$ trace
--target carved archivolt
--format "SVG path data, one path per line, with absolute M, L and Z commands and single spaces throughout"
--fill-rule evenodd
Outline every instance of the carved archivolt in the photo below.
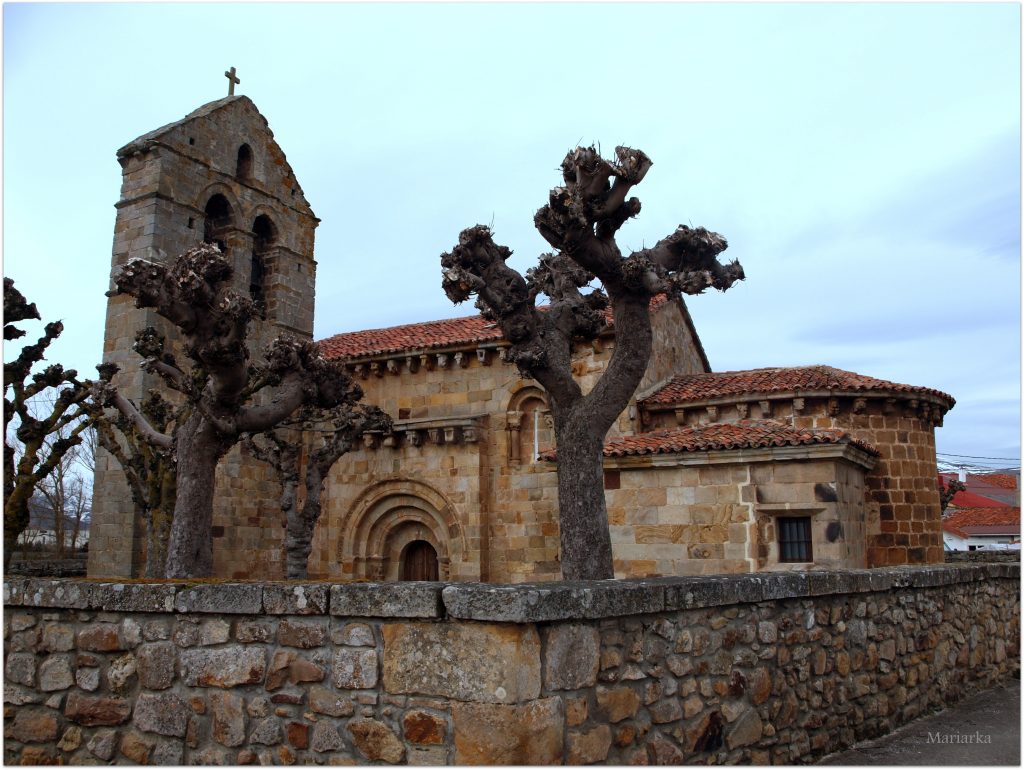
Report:
M 464 536 L 454 509 L 442 494 L 424 483 L 405 479 L 391 479 L 372 484 L 358 496 L 341 522 L 337 556 L 346 574 L 358 579 L 398 580 L 401 553 L 408 544 L 417 540 L 428 541 L 437 553 L 440 580 L 448 579 L 451 561 L 460 561 L 465 550 Z

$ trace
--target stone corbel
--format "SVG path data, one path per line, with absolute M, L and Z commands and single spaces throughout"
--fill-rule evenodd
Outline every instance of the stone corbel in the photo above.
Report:
M 867 400 L 864 398 L 855 398 L 853 404 L 853 414 L 862 414 L 866 412 L 867 406 Z
M 438 368 L 442 369 L 446 369 L 449 364 L 449 355 L 445 353 L 436 353 L 436 359 Z
M 440 445 L 444 443 L 444 434 L 441 428 L 429 428 L 427 431 L 428 437 L 431 442 L 436 445 Z
M 478 439 L 477 427 L 473 426 L 467 426 L 462 428 L 462 438 L 465 443 L 476 443 Z
M 804 411 L 805 407 L 805 399 L 800 397 L 793 399 L 792 406 L 793 413 L 796 414 Z
M 509 354 L 509 347 L 503 347 L 499 349 L 499 359 L 503 362 L 507 362 Z
M 423 441 L 423 435 L 421 431 L 415 430 L 410 430 L 405 432 L 408 442 L 413 446 L 418 447 L 422 445 Z
M 839 403 L 838 399 L 834 398 L 830 398 L 828 402 L 827 409 L 830 416 L 834 417 L 838 415 L 840 411 Z
M 386 367 L 389 374 L 394 375 L 398 375 L 400 372 L 400 359 L 388 359 L 386 362 Z
M 389 433 L 384 436 L 382 441 L 382 445 L 386 447 L 393 448 L 397 448 L 399 441 L 399 435 L 395 433 Z
M 371 433 L 364 433 L 362 438 L 365 448 L 370 449 L 376 449 L 379 444 L 379 434 Z
M 370 363 L 370 369 L 373 374 L 378 378 L 383 376 L 384 372 L 384 368 L 382 367 L 380 362 L 375 362 Z
M 455 365 L 461 368 L 466 368 L 469 363 L 469 357 L 465 355 L 462 351 L 455 353 L 454 358 Z
M 681 426 L 685 425 L 686 409 L 682 407 L 679 407 L 674 410 L 675 419 L 677 424 Z
M 747 419 L 749 412 L 749 404 L 745 403 L 739 403 L 735 405 L 739 419 Z
M 457 433 L 457 429 L 454 427 L 444 427 L 444 439 L 445 443 L 450 444 L 456 443 L 458 438 Z
M 423 354 L 419 356 L 420 362 L 424 369 L 428 371 L 433 371 L 435 367 L 435 358 L 428 354 Z
M 772 416 L 772 404 L 770 400 L 760 400 L 759 405 L 761 412 L 761 419 L 770 419 Z
M 420 358 L 415 356 L 407 356 L 405 359 L 405 364 L 407 369 L 410 373 L 414 373 L 418 371 L 420 360 Z
M 355 365 L 354 371 L 356 375 L 361 379 L 365 380 L 368 376 L 368 369 L 366 364 L 363 363 Z
M 884 402 L 883 409 L 883 413 L 887 415 L 893 414 L 896 410 L 896 398 L 886 398 Z
M 709 422 L 714 423 L 718 421 L 719 413 L 719 408 L 716 406 L 707 406 L 706 410 Z
M 491 361 L 490 360 L 489 353 L 488 349 L 484 348 L 476 348 L 476 356 L 479 363 L 483 366 L 489 366 Z

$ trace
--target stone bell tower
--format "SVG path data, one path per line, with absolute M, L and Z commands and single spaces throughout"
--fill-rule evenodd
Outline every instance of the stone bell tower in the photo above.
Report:
M 168 261 L 201 242 L 217 243 L 234 265 L 234 288 L 264 305 L 266 319 L 252 323 L 249 341 L 250 354 L 257 359 L 264 345 L 281 333 L 312 338 L 315 282 L 314 237 L 317 220 L 267 122 L 248 97 L 233 95 L 234 77 L 230 96 L 204 105 L 182 119 L 138 137 L 116 152 L 123 174 L 115 224 L 111 277 L 131 258 Z M 103 451 L 97 457 L 88 572 L 90 576 L 132 576 L 140 570 L 141 524 L 118 463 Z M 140 358 L 132 349 L 136 331 L 152 325 L 174 341 L 173 328 L 150 309 L 137 309 L 131 296 L 111 296 L 107 308 L 103 361 L 116 363 L 121 369 L 115 380 L 124 395 L 137 403 L 149 389 L 162 387 L 158 378 L 140 371 Z M 245 542 L 257 543 L 268 526 L 279 539 L 281 526 L 259 511 L 259 473 L 240 473 L 237 447 L 222 463 L 218 477 L 218 510 L 241 499 L 249 504 L 232 506 L 228 550 L 244 561 Z M 216 571 L 245 572 L 236 565 L 215 565 Z M 215 510 L 215 523 L 227 512 Z M 217 525 L 222 537 L 229 528 Z

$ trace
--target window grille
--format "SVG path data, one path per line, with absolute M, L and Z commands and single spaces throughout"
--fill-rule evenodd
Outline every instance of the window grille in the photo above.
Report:
M 779 517 L 777 521 L 780 562 L 813 562 L 811 535 L 811 516 L 801 517 Z

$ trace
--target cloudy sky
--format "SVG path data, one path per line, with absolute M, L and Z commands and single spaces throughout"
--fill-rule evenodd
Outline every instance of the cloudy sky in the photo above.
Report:
M 91 376 L 99 359 L 120 170 L 114 152 L 128 141 L 228 93 L 224 70 L 235 65 L 247 94 L 267 117 L 318 217 L 316 336 L 466 314 L 472 306 L 452 307 L 440 289 L 439 254 L 453 247 L 461 228 L 484 222 L 515 252 L 512 264 L 524 271 L 546 246 L 531 226 L 567 150 L 579 143 L 639 147 L 655 164 L 637 192 L 644 212 L 620 231 L 623 247 L 648 246 L 684 222 L 723 233 L 748 279 L 730 290 L 687 301 L 715 371 L 824 363 L 873 376 L 941 389 L 958 399 L 937 436 L 939 453 L 977 457 L 1020 458 L 1020 6 L 1016 4 L 69 4 L 7 4 L 3 6 L 4 270 L 49 319 L 61 317 L 68 331 L 50 356 Z

